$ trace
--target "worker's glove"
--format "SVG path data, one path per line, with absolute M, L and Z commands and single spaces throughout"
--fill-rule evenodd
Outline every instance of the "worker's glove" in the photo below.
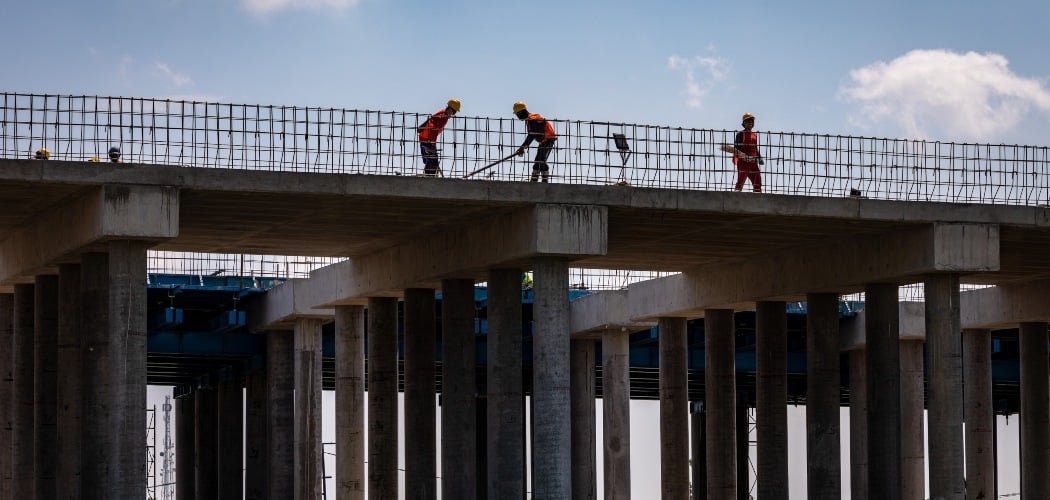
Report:
M 764 165 L 764 160 L 761 158 L 757 158 L 757 164 L 760 165 Z
M 516 152 L 515 154 L 518 156 L 523 156 L 525 151 L 525 148 L 523 147 L 519 147 Z

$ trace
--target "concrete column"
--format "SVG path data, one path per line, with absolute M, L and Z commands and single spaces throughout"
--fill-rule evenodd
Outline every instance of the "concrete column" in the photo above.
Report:
M 221 384 L 217 391 L 217 437 L 218 499 L 243 499 L 244 481 L 244 404 L 242 384 L 240 380 L 230 380 Z
M 525 496 L 524 456 L 525 412 L 523 391 L 522 348 L 521 269 L 500 269 L 490 271 L 488 279 L 487 394 L 487 444 L 478 443 L 479 447 L 486 446 L 488 459 L 488 496 L 494 499 L 519 499 Z M 465 283 L 460 293 L 458 318 L 461 323 L 460 329 L 473 329 L 473 297 L 472 284 L 469 300 L 465 295 L 467 288 Z M 450 326 L 451 298 L 447 284 L 443 283 L 446 292 L 443 313 L 445 332 Z
M 294 498 L 294 395 L 294 366 L 293 331 L 271 331 L 267 334 L 267 357 L 266 361 L 268 404 L 268 433 L 267 438 L 269 462 L 268 473 L 270 500 Z
M 13 442 L 12 427 L 13 379 L 12 375 L 13 361 L 13 330 L 14 296 L 10 293 L 1 293 L 0 298 L 0 403 L 0 459 L 0 499 L 7 500 L 11 498 L 12 488 L 12 450 Z
M 56 434 L 56 499 L 80 498 L 81 468 L 82 398 L 81 347 L 80 323 L 81 315 L 81 269 L 79 264 L 63 264 L 59 266 L 58 301 L 59 307 L 56 362 L 57 367 L 56 392 L 57 407 L 56 426 L 58 430 Z
M 807 293 L 807 386 L 806 409 L 807 443 L 807 480 L 808 498 L 812 500 L 839 500 L 842 496 L 841 488 L 840 415 L 840 383 L 839 324 L 838 295 L 830 293 Z
M 35 493 L 38 498 L 56 498 L 56 456 L 57 382 L 58 277 L 57 275 L 43 275 L 35 277 L 34 324 L 34 408 L 33 423 Z
M 901 481 L 901 416 L 899 313 L 897 285 L 891 284 L 868 284 L 865 289 L 866 297 L 866 310 L 865 323 L 867 354 L 868 450 L 868 498 L 888 500 L 900 499 L 902 494 Z
M 245 498 L 251 500 L 262 500 L 267 498 L 268 473 L 267 418 L 267 406 L 266 375 L 264 370 L 256 370 L 247 374 L 245 384 L 245 466 L 244 477 Z
M 21 500 L 34 497 L 34 402 L 34 284 L 16 284 L 14 288 L 13 339 L 13 397 L 11 405 L 12 413 L 12 475 L 13 481 L 12 498 Z
M 121 498 L 138 498 L 146 488 L 147 459 L 142 446 L 146 435 L 146 420 L 144 416 L 147 395 L 146 372 L 147 350 L 146 284 L 147 257 L 146 253 L 148 246 L 145 242 L 132 240 L 109 241 L 109 333 L 112 343 L 118 345 L 118 362 L 108 368 L 121 367 L 118 380 L 122 389 L 118 418 L 123 424 L 113 437 L 119 440 L 121 449 L 120 460 Z
M 688 383 L 687 360 L 687 327 L 685 318 L 660 318 L 658 323 L 659 345 L 660 440 L 661 448 L 661 489 L 663 498 L 688 498 L 688 455 L 689 451 L 688 428 Z
M 365 408 L 364 404 L 365 376 L 365 321 L 364 308 L 360 306 L 336 306 L 335 315 L 336 425 L 337 468 L 336 473 L 336 497 L 341 500 L 364 500 L 365 496 Z
M 321 409 L 322 387 L 321 379 L 322 361 L 321 348 L 322 320 L 301 318 L 295 320 L 294 337 L 295 368 L 294 373 L 295 394 L 294 421 L 294 446 L 295 490 L 297 499 L 313 499 L 321 495 L 321 462 L 322 458 L 321 439 L 321 426 L 322 422 Z
M 751 464 L 749 463 L 750 455 L 750 433 L 749 406 L 745 401 L 745 397 L 738 392 L 736 412 L 736 456 L 737 496 L 737 500 L 751 500 L 750 491 L 751 486 L 750 475 Z
M 691 478 L 693 490 L 693 500 L 707 500 L 706 439 L 706 417 L 703 407 L 703 402 L 696 402 L 691 413 L 691 447 L 692 463 Z M 628 494 L 615 497 L 625 499 L 630 498 L 628 489 Z
M 533 402 L 536 414 L 544 417 L 534 422 L 535 432 L 533 498 L 542 499 L 568 498 L 571 494 L 571 443 L 570 376 L 569 372 L 570 358 L 569 334 L 568 263 L 567 259 L 548 257 L 537 259 L 534 264 L 533 349 Z
M 1026 500 L 1032 499 L 1043 500 L 1050 498 L 1050 365 L 1048 365 L 1048 336 L 1047 323 L 1020 323 L 1019 334 L 1021 406 L 1020 417 L 1021 429 L 1020 433 L 1021 461 L 1021 497 Z
M 442 402 L 441 406 L 442 476 L 442 498 L 452 498 L 472 500 L 477 496 L 476 486 L 478 481 L 475 459 L 477 455 L 476 388 L 476 359 L 474 325 L 475 309 L 473 281 L 462 279 L 442 279 Z M 490 345 L 490 367 L 501 353 L 498 346 Z M 499 390 L 501 380 L 489 380 L 493 390 Z M 502 464 L 493 462 L 491 469 L 495 470 Z M 490 318 L 490 330 L 502 326 L 492 324 Z M 490 341 L 497 340 L 490 336 Z
M 195 440 L 195 481 L 196 499 L 201 500 L 216 500 L 220 498 L 218 494 L 219 482 L 218 455 L 219 439 L 218 426 L 218 391 L 213 388 L 203 388 L 195 391 L 195 428 L 194 432 Z
M 603 430 L 604 484 L 605 498 L 611 500 L 625 500 L 631 497 L 631 471 L 630 460 L 631 456 L 630 415 L 630 365 L 629 336 L 626 331 L 611 330 L 603 333 L 602 344 Z
M 705 309 L 705 410 L 707 415 L 706 436 L 706 454 L 708 487 L 707 494 L 710 499 L 733 499 L 737 497 L 737 440 L 735 358 L 735 336 L 732 310 L 722 309 Z M 746 483 L 742 488 L 747 489 Z
M 477 500 L 488 500 L 487 482 L 488 472 L 487 447 L 479 445 L 475 447 L 475 455 L 476 477 L 475 488 Z M 475 410 L 476 426 L 476 432 L 475 443 L 488 443 L 487 433 L 488 429 L 487 422 L 487 396 L 479 394 L 476 398 Z
M 788 463 L 787 391 L 787 344 L 786 303 L 779 301 L 761 301 L 756 304 L 756 373 L 757 489 L 758 497 L 765 499 L 787 499 L 789 490 Z
M 908 499 L 917 498 L 925 498 L 925 472 L 926 468 L 924 446 L 926 442 L 924 428 L 924 409 L 923 340 L 901 340 L 900 345 L 901 387 L 901 480 L 902 498 Z
M 411 288 L 404 291 L 404 408 L 405 442 L 412 444 L 405 447 L 405 488 L 415 500 L 430 500 L 436 498 L 436 455 L 435 348 L 436 338 L 434 289 Z
M 397 332 L 397 298 L 368 298 L 368 336 L 367 340 L 368 360 L 368 495 L 371 500 L 396 500 L 398 496 L 398 359 Z M 459 432 L 469 432 L 461 428 Z M 472 461 L 464 457 L 464 461 Z
M 194 394 L 175 399 L 176 437 L 175 449 L 176 471 L 176 500 L 196 500 L 195 461 L 196 457 L 195 416 L 196 403 Z
M 925 281 L 925 313 L 929 399 L 929 459 L 930 499 L 961 500 L 965 497 L 963 426 L 963 388 L 961 328 L 959 297 L 959 274 L 929 274 Z
M 120 472 L 120 442 L 114 435 L 114 429 L 122 429 L 122 379 L 114 368 L 123 362 L 123 345 L 117 345 L 109 333 L 110 263 L 108 253 L 84 253 L 81 258 L 81 339 L 82 409 L 81 489 L 84 499 L 107 500 L 120 497 L 118 476 Z
M 994 435 L 995 419 L 993 411 L 991 355 L 991 339 L 990 330 L 984 329 L 963 330 L 963 360 L 965 437 L 966 493 L 967 500 L 991 499 L 995 498 L 995 448 Z
M 867 497 L 868 485 L 868 417 L 866 349 L 862 347 L 849 352 L 849 402 L 850 450 L 851 498 L 863 499 Z
M 570 361 L 571 385 L 570 394 L 572 427 L 571 432 L 572 496 L 574 500 L 593 500 L 597 498 L 596 443 L 596 411 L 595 407 L 596 385 L 595 341 L 587 339 L 570 341 Z

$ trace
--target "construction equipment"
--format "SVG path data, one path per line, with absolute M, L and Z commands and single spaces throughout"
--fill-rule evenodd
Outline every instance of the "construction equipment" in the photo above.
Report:
M 462 178 L 466 179 L 474 175 L 488 169 L 512 158 L 517 156 L 517 151 L 501 159 L 491 163 L 483 167 L 471 172 L 467 174 Z

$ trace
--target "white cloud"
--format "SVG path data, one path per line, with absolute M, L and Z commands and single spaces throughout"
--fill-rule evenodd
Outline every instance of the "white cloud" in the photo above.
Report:
M 724 80 L 729 71 L 728 63 L 721 58 L 696 56 L 689 58 L 685 58 L 675 55 L 668 57 L 668 67 L 672 70 L 684 70 L 686 77 L 686 81 L 684 93 L 687 97 L 686 104 L 692 108 L 701 108 L 707 94 L 717 81 Z
M 1037 80 L 1018 76 L 1009 69 L 1007 59 L 1000 54 L 957 53 L 944 50 L 913 50 L 889 62 L 880 61 L 851 71 L 852 84 L 840 89 L 840 97 L 859 104 L 858 112 L 850 119 L 859 124 L 890 122 L 900 127 L 910 136 L 921 138 L 944 136 L 950 139 L 987 140 L 1011 131 L 1033 109 L 1050 111 L 1050 91 Z
M 177 87 L 181 87 L 193 84 L 193 81 L 190 77 L 180 73 L 175 72 L 166 64 L 158 62 L 154 62 L 153 66 L 154 72 L 168 80 Z
M 358 4 L 360 0 L 242 0 L 242 4 L 250 11 L 256 14 L 263 15 L 282 10 L 299 9 L 322 9 L 343 10 L 354 6 Z

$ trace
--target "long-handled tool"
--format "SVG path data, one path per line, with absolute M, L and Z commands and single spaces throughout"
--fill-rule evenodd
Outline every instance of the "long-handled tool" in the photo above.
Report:
M 463 177 L 464 179 L 469 178 L 474 175 L 481 172 L 510 159 L 518 155 L 516 152 L 501 159 L 491 163 L 485 166 L 467 174 Z

